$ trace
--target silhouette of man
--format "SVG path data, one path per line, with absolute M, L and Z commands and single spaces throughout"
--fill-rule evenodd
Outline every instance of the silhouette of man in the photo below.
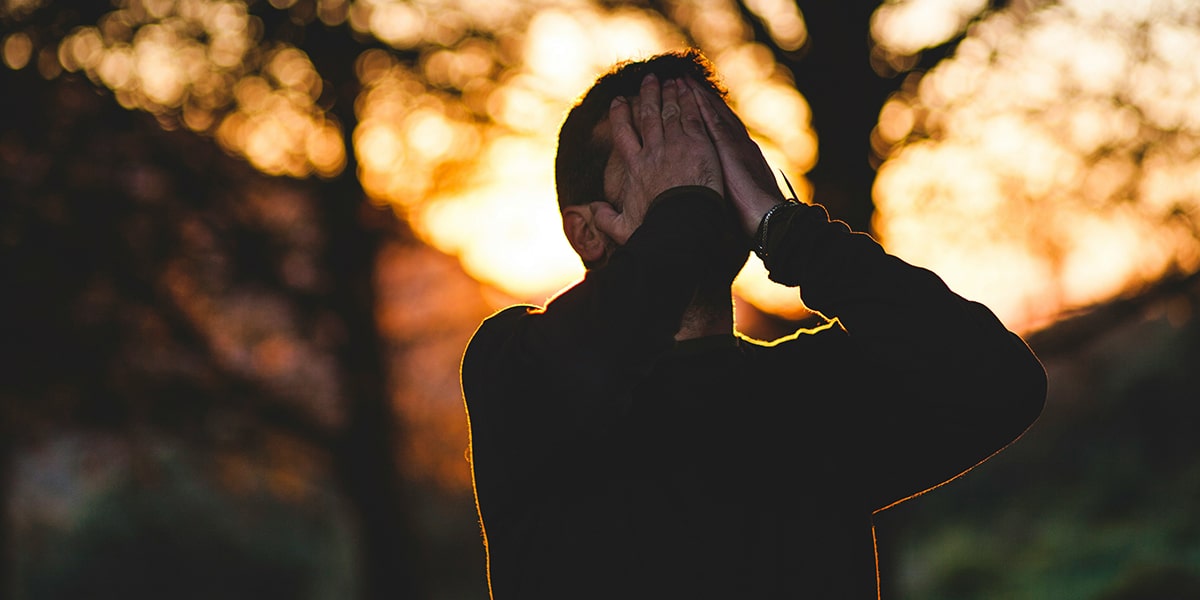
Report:
M 496 600 L 555 598 L 878 598 L 872 513 L 952 479 L 1012 442 L 1038 417 L 1045 399 L 1045 372 L 1028 347 L 984 306 L 953 294 L 935 274 L 887 254 L 869 237 L 830 219 L 822 206 L 785 200 L 761 152 L 727 103 L 709 62 L 691 49 L 618 65 L 598 80 L 568 115 L 560 131 L 555 175 L 565 234 L 588 268 L 583 280 L 542 307 L 514 306 L 492 315 L 478 328 L 463 357 L 462 382 L 469 418 L 475 491 L 488 554 L 490 591 Z M 829 324 L 766 344 L 734 334 L 730 284 L 752 249 L 762 257 L 774 281 L 801 289 L 805 303 L 833 319 Z

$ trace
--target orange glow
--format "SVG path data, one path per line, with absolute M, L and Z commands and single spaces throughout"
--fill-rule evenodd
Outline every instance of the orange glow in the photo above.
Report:
M 960 293 L 986 302 L 1010 325 L 1024 330 L 1047 323 L 1063 310 L 1104 300 L 1157 277 L 1172 267 L 1187 270 L 1200 266 L 1196 220 L 1200 214 L 1200 159 L 1200 112 L 1194 100 L 1200 76 L 1187 57 L 1200 48 L 1200 30 L 1180 25 L 1196 17 L 1197 8 L 1183 5 L 1107 2 L 1065 2 L 1020 15 L 1001 10 L 974 26 L 955 56 L 925 74 L 914 93 L 901 93 L 881 111 L 879 132 L 891 141 L 905 140 L 913 130 L 921 134 L 896 146 L 875 181 L 876 228 L 888 248 L 902 257 L 937 271 Z M 921 121 L 908 124 L 909 115 L 923 115 Z
M 19 18 L 34 11 L 43 4 L 43 0 L 6 0 L 0 3 L 0 16 Z
M 368 3 L 372 7 L 368 21 L 370 30 L 379 39 L 394 46 L 403 47 L 414 45 L 420 40 L 424 19 L 419 8 L 409 4 L 396 2 L 378 3 Z
M 304 51 L 282 43 L 259 53 L 261 26 L 241 2 L 229 0 L 127 0 L 92 26 L 73 30 L 53 51 L 35 53 L 31 38 L 19 31 L 3 37 L 2 59 L 13 70 L 35 62 L 40 72 L 75 71 L 112 90 L 120 104 L 164 116 L 213 138 L 263 172 L 292 177 L 337 176 L 347 164 L 345 136 L 351 134 L 364 190 L 377 202 L 394 207 L 428 243 L 459 258 L 473 276 L 518 299 L 537 302 L 580 277 L 583 268 L 562 238 L 553 192 L 554 137 L 565 110 L 610 63 L 696 42 L 712 58 L 732 91 L 731 97 L 770 162 L 789 176 L 803 200 L 812 193 L 804 177 L 819 153 L 807 104 L 768 49 L 754 42 L 735 0 L 672 3 L 666 16 L 640 8 L 561 0 L 534 5 L 516 0 L 323 0 L 316 5 L 322 23 L 347 25 L 417 57 L 405 63 L 380 50 L 366 50 L 355 64 L 363 89 L 355 104 L 358 128 L 347 133 L 317 105 L 323 81 Z M 1018 328 L 1045 322 L 1065 308 L 1102 299 L 1170 269 L 1200 266 L 1195 232 L 1199 212 L 1200 74 L 1186 58 L 1200 53 L 1200 34 L 1192 25 L 1200 8 L 1184 3 L 1065 0 L 1059 3 L 990 12 L 975 21 L 954 54 L 882 105 L 873 144 L 887 155 L 876 184 L 876 232 L 891 252 L 943 274 L 956 290 L 995 306 L 1003 319 Z M 985 8 L 983 0 L 898 0 L 880 5 L 870 26 L 883 51 L 897 56 L 927 48 L 960 33 Z M 752 0 L 744 3 L 781 48 L 800 48 L 807 39 L 807 25 L 792 1 Z M 737 295 L 769 313 L 793 315 L 804 310 L 794 292 L 771 283 L 754 260 L 734 283 Z M 37 4 L 9 2 L 5 10 L 20 12 Z M 272 0 L 277 9 L 294 5 L 290 0 Z
M 795 3 L 790 0 L 746 0 L 745 5 L 761 19 L 775 43 L 782 49 L 790 51 L 797 50 L 803 46 L 807 39 L 807 26 Z
M 489 170 L 477 173 L 463 194 L 443 198 L 424 209 L 419 220 L 434 246 L 459 257 L 466 271 L 476 278 L 523 299 L 540 301 L 582 275 L 582 266 L 563 236 L 553 189 L 553 147 L 525 136 L 505 136 L 492 141 L 484 158 Z
M 354 147 L 359 163 L 359 177 L 366 192 L 379 201 L 391 204 L 406 214 L 439 191 L 458 189 L 465 164 L 472 162 L 478 151 L 479 133 L 475 117 L 447 94 L 440 94 L 425 87 L 418 74 L 385 54 L 368 52 L 360 56 L 357 66 L 364 89 L 356 105 L 359 123 L 354 133 Z
M 383 68 L 378 59 L 365 56 L 359 70 L 373 84 L 362 104 L 362 120 L 354 138 L 367 191 L 403 210 L 426 240 L 443 251 L 458 256 L 467 272 L 518 299 L 538 302 L 581 277 L 584 268 L 563 237 L 554 192 L 553 158 L 558 126 L 567 108 L 613 61 L 643 57 L 682 44 L 682 33 L 655 13 L 625 8 L 608 11 L 594 6 L 572 6 L 571 10 L 546 9 L 531 15 L 517 67 L 498 76 L 482 105 L 491 124 L 472 124 L 447 115 L 451 102 L 441 100 L 425 108 L 415 108 L 414 98 L 436 96 L 435 92 L 413 84 L 420 79 L 396 65 Z M 780 78 L 769 50 L 744 40 L 724 39 L 723 51 L 712 57 L 734 91 L 734 97 L 772 164 L 785 168 L 803 194 L 808 188 L 802 176 L 816 160 L 816 139 L 809 125 L 809 107 L 788 81 Z M 762 267 L 751 264 L 735 283 L 737 294 L 758 307 L 780 314 L 795 315 L 804 312 L 796 292 L 769 282 Z M 454 74 L 456 68 L 479 74 L 490 70 L 491 55 L 476 47 L 468 51 L 469 68 L 456 65 L 447 50 L 438 51 L 422 60 L 429 79 L 467 87 L 472 77 Z
M 916 120 L 914 112 L 911 106 L 904 102 L 896 99 L 891 99 L 885 103 L 880 112 L 878 130 L 886 143 L 893 144 L 902 140 L 912 132 Z
M 889 51 L 903 55 L 913 54 L 925 48 L 935 46 L 951 38 L 965 26 L 969 19 L 987 6 L 987 0 L 901 0 L 883 3 L 874 13 L 871 24 L 871 32 L 874 39 Z
M 367 50 L 355 64 L 363 89 L 355 104 L 358 125 L 352 136 L 362 187 L 375 201 L 393 206 L 430 244 L 458 256 L 471 274 L 509 296 L 537 302 L 580 277 L 583 267 L 564 241 L 553 195 L 553 148 L 563 112 L 597 75 L 618 60 L 641 57 L 686 44 L 685 31 L 703 44 L 734 91 L 733 98 L 772 164 L 787 172 L 803 196 L 809 192 L 803 175 L 816 160 L 816 139 L 809 125 L 809 109 L 765 48 L 753 43 L 733 1 L 711 0 L 702 7 L 681 5 L 672 10 L 684 20 L 682 28 L 651 10 L 570 2 L 535 7 L 513 0 L 425 0 L 409 3 L 359 0 L 320 3 L 321 20 L 341 22 L 399 48 L 416 50 L 419 60 L 403 64 L 384 52 Z M 175 117 L 191 130 L 212 135 L 224 148 L 241 155 L 263 173 L 292 177 L 335 176 L 345 167 L 343 131 L 316 106 L 323 83 L 305 52 L 281 44 L 262 54 L 253 53 L 259 28 L 242 3 L 224 0 L 130 0 L 96 23 L 73 32 L 61 42 L 56 59 L 67 70 L 81 72 L 110 89 L 124 106 Z M 795 294 L 768 281 L 760 268 L 749 267 L 737 280 L 737 294 L 764 309 L 791 315 L 800 306 Z M 799 47 L 807 34 L 802 18 L 789 2 L 758 0 L 749 8 L 771 22 L 770 32 L 782 45 Z M 20 39 L 9 35 L 5 57 L 20 58 Z M 497 43 L 467 36 L 470 30 L 495 32 Z M 272 5 L 283 9 L 292 3 L 280 0 Z
M 425 87 L 418 75 L 374 55 L 360 58 L 360 72 L 369 89 L 360 102 L 360 125 L 354 136 L 365 188 L 374 196 L 403 210 L 421 235 L 434 246 L 458 257 L 469 274 L 521 299 L 539 301 L 582 275 L 582 266 L 563 238 L 554 193 L 553 156 L 558 125 L 565 109 L 603 69 L 623 55 L 622 45 L 639 47 L 637 54 L 648 54 L 670 47 L 664 23 L 643 12 L 626 9 L 607 13 L 593 7 L 578 7 L 570 12 L 548 9 L 531 16 L 519 67 L 499 76 L 477 108 L 485 111 L 490 123 L 478 124 L 470 106 L 458 108 L 453 100 Z M 475 43 L 453 52 L 440 49 L 422 60 L 428 79 L 466 88 L 494 69 L 495 56 Z
M 4 38 L 2 51 L 5 65 L 12 69 L 17 70 L 23 68 L 29 62 L 32 52 L 32 41 L 27 34 L 19 32 L 8 35 Z
M 120 104 L 158 114 L 178 114 L 183 124 L 195 131 L 212 133 L 226 149 L 242 155 L 259 170 L 269 174 L 304 177 L 314 173 L 327 177 L 335 175 L 345 166 L 341 129 L 325 118 L 315 103 L 321 92 L 321 79 L 305 54 L 298 49 L 282 45 L 258 57 L 248 57 L 249 49 L 257 43 L 244 3 L 218 0 L 132 0 L 102 18 L 95 27 L 81 27 L 60 42 L 56 59 L 67 71 L 81 71 L 94 81 L 113 90 Z

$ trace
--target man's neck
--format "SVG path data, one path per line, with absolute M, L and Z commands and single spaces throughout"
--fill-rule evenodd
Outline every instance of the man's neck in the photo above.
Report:
M 697 293 L 682 315 L 681 326 L 675 336 L 675 341 L 680 341 L 716 335 L 732 335 L 734 326 L 732 296 L 728 288 L 709 294 Z

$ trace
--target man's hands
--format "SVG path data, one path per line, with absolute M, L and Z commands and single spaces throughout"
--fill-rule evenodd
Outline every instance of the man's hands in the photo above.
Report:
M 741 227 L 748 237 L 753 237 L 765 213 L 785 199 L 759 146 L 751 139 L 745 125 L 723 100 L 687 77 L 661 82 L 653 74 L 645 76 L 638 97 L 631 99 L 620 97 L 613 100 L 609 115 L 613 154 L 605 174 L 605 194 L 612 202 L 595 202 L 590 205 L 595 228 L 622 246 L 640 225 L 653 199 L 670 188 L 687 185 L 706 186 L 726 196 L 737 210 Z
M 703 185 L 723 194 L 725 185 L 718 153 L 706 129 L 701 110 L 704 103 L 695 88 L 681 79 L 661 82 L 652 73 L 643 80 L 639 96 L 631 101 L 621 97 L 614 99 L 609 116 L 613 146 L 613 155 L 605 174 L 605 195 L 615 203 L 597 202 L 591 205 L 596 228 L 622 246 L 640 225 L 653 199 L 666 190 L 684 185 Z
M 764 215 L 769 209 L 785 200 L 770 168 L 758 145 L 751 139 L 743 123 L 724 101 L 695 82 L 684 80 L 698 102 L 699 110 L 719 157 L 728 199 L 733 203 L 740 217 L 742 226 L 747 235 L 753 238 Z

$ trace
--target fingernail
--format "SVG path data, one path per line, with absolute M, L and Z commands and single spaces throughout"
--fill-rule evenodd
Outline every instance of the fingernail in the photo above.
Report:
M 615 96 L 612 100 L 610 107 L 615 107 L 624 103 L 625 101 L 622 96 Z
M 654 73 L 649 73 L 644 77 L 643 82 L 643 84 L 656 81 L 658 79 L 657 78 Z

